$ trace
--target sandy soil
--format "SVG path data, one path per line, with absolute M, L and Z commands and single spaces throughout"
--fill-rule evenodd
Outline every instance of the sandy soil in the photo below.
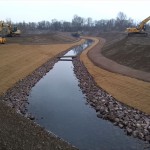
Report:
M 109 93 L 118 100 L 130 106 L 138 109 L 149 114 L 150 114 L 150 88 L 150 83 L 139 80 L 125 76 L 121 75 L 120 74 L 111 72 L 106 70 L 106 67 L 104 70 L 101 66 L 107 62 L 102 57 L 101 53 L 101 49 L 104 43 L 103 44 L 103 39 L 100 40 L 100 44 L 99 42 L 99 38 L 94 38 L 95 43 L 93 46 L 92 50 L 89 52 L 90 48 L 83 52 L 80 58 L 82 60 L 89 72 L 94 78 L 97 84 Z M 108 66 L 113 66 L 113 65 L 112 61 Z M 98 48 L 96 45 L 99 43 Z M 94 52 L 94 56 L 93 54 Z
M 66 50 L 75 45 L 77 45 L 84 41 L 82 40 L 78 42 L 77 42 L 66 44 L 58 44 L 59 42 L 60 38 L 58 38 L 58 42 L 55 38 L 55 43 L 58 43 L 56 44 L 43 44 L 45 43 L 45 39 L 44 42 L 43 41 L 42 45 L 31 45 L 30 42 L 26 42 L 29 44 L 23 45 L 19 43 L 21 43 L 20 41 L 18 42 L 19 44 L 10 44 L 0 45 L 0 84 L 1 82 L 0 91 L 0 95 L 3 91 L 4 92 L 9 88 L 13 86 L 17 81 L 22 79 L 32 72 L 37 68 L 47 61 L 49 59 L 53 57 L 59 53 Z M 40 41 L 41 40 L 42 42 L 42 37 L 38 37 Z M 52 41 L 53 41 L 53 36 L 51 37 Z M 34 41 L 34 40 L 35 35 L 32 40 Z M 13 38 L 13 39 L 14 41 L 17 39 Z M 29 40 L 30 37 L 26 39 Z

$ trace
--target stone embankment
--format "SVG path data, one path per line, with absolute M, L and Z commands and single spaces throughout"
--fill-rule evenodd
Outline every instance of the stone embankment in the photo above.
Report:
M 97 113 L 97 117 L 104 119 L 109 120 L 121 128 L 123 128 L 127 135 L 131 135 L 146 141 L 150 142 L 150 116 L 140 111 L 123 104 L 119 102 L 105 91 L 99 87 L 97 86 L 92 77 L 88 72 L 84 65 L 79 59 L 78 57 L 73 60 L 74 67 L 74 71 L 76 75 L 79 80 L 79 85 L 83 92 L 86 96 L 87 102 L 93 107 L 94 107 Z
M 32 114 L 28 113 L 27 106 L 29 104 L 28 99 L 29 94 L 32 88 L 45 74 L 51 70 L 56 62 L 59 61 L 59 57 L 65 54 L 68 50 L 66 50 L 66 51 L 59 54 L 53 58 L 48 61 L 40 67 L 35 70 L 34 72 L 23 79 L 19 81 L 11 88 L 7 90 L 7 92 L 0 96 L 0 100 L 4 101 L 5 103 L 16 111 L 23 116 L 31 120 L 33 120 L 35 119 L 33 115 L 32 117 Z M 69 143 L 58 137 L 52 133 L 42 128 L 35 124 L 32 129 L 32 130 L 34 130 L 29 133 L 31 134 L 31 132 L 35 135 L 40 133 L 41 137 L 40 136 L 40 141 L 42 141 L 44 140 L 43 144 L 42 147 L 43 148 L 47 149 L 46 146 L 50 148 L 48 149 L 60 149 L 73 150 L 77 150 L 77 148 L 73 146 Z M 28 134 L 31 128 L 30 126 L 26 126 L 24 125 L 29 122 L 26 119 L 26 121 L 24 121 L 23 130 L 22 126 L 15 126 L 15 128 L 13 124 L 12 130 L 14 130 L 14 127 L 17 131 L 21 130 L 21 128 L 23 131 L 23 134 L 21 131 L 20 135 L 24 135 L 20 138 L 16 132 L 13 136 L 15 136 L 15 140 L 13 138 L 13 142 L 14 140 L 15 142 L 15 146 L 13 145 L 11 141 L 12 141 L 11 138 L 7 138 L 7 140 L 7 141 L 5 141 L 5 144 L 7 144 L 7 147 L 12 147 L 18 146 L 22 141 L 25 145 L 23 146 L 27 146 L 31 148 L 30 146 L 35 143 L 34 139 L 35 139 L 36 141 L 39 136 L 35 138 L 33 138 L 35 136 L 31 135 L 31 137 L 31 138 L 33 141 L 26 142 L 28 143 L 26 144 L 23 142 L 27 140 L 25 134 L 29 135 Z M 37 130 L 33 133 L 36 128 L 42 129 L 42 133 L 41 133 Z M 17 122 L 21 122 L 22 123 L 23 121 L 17 120 Z M 5 125 L 10 127 L 10 124 L 6 123 L 8 124 Z M 19 137 L 19 138 L 18 142 L 16 139 Z M 46 139 L 44 138 L 46 137 L 48 138 Z M 47 139 L 51 139 L 48 141 Z M 44 142 L 48 142 L 47 143 L 44 143 Z M 3 144 L 2 142 L 0 145 Z M 16 122 L 16 120 L 13 121 Z M 8 130 L 11 131 L 11 129 Z M 35 146 L 38 147 L 38 145 Z M 3 145 L 2 148 L 3 150 Z M 3 139 L 5 139 L 6 140 L 6 138 Z
M 97 113 L 97 117 L 109 120 L 121 128 L 123 128 L 128 135 L 132 135 L 146 141 L 150 142 L 150 116 L 140 111 L 123 104 L 119 102 L 110 95 L 104 91 L 104 90 L 97 86 L 92 77 L 88 72 L 84 65 L 79 59 L 78 57 L 73 60 L 74 67 L 74 71 L 76 75 L 80 82 L 79 85 L 85 95 L 86 95 L 87 101 L 92 107 L 94 107 Z M 25 78 L 15 84 L 14 87 L 9 89 L 4 95 L 0 96 L 0 99 L 4 101 L 11 107 L 17 110 L 17 112 L 30 119 L 32 120 L 35 118 L 32 115 L 27 113 L 27 109 L 26 107 L 28 103 L 28 97 L 31 90 L 34 85 L 48 72 L 52 69 L 55 63 L 59 60 L 58 57 L 63 55 L 67 52 L 63 52 L 47 62 Z

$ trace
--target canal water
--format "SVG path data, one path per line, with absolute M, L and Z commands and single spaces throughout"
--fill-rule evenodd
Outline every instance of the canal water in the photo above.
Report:
M 115 126 L 110 122 L 96 117 L 96 113 L 94 109 L 87 105 L 85 96 L 82 92 L 78 85 L 79 82 L 74 73 L 72 61 L 67 61 L 61 60 L 55 64 L 53 69 L 48 72 L 37 84 L 33 87 L 29 96 L 29 102 L 28 111 L 34 115 L 38 119 L 34 120 L 43 127 L 57 135 L 67 141 L 81 150 L 143 150 L 148 149 L 146 143 L 142 141 L 126 135 L 123 130 Z M 65 55 L 75 55 L 89 45 L 85 44 L 74 48 Z M 72 58 L 66 58 L 69 60 Z M 63 58 L 61 59 L 67 59 Z

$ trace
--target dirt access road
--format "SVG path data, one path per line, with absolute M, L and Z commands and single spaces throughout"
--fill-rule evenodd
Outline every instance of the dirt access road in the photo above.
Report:
M 148 82 L 144 82 L 144 81 L 133 78 L 116 73 L 111 72 L 114 70 L 108 71 L 106 71 L 110 69 L 104 64 L 110 62 L 108 66 L 111 68 L 112 65 L 113 67 L 113 61 L 109 59 L 105 60 L 107 59 L 102 55 L 101 54 L 101 49 L 104 54 L 106 48 L 108 54 L 114 54 L 116 51 L 116 56 L 119 52 L 121 53 L 120 47 L 119 46 L 117 50 L 117 42 L 124 40 L 125 36 L 121 34 L 116 35 L 115 32 L 113 36 L 113 34 L 110 34 L 102 35 L 107 41 L 103 48 L 103 40 L 102 38 L 99 42 L 99 38 L 94 38 L 95 42 L 95 46 L 93 47 L 91 51 L 89 51 L 90 48 L 83 52 L 80 58 L 84 63 L 86 67 L 90 73 L 93 77 L 97 84 L 114 97 L 121 102 L 130 106 L 138 109 L 149 114 L 150 114 L 150 83 Z M 127 43 L 122 43 L 122 47 L 126 46 L 128 53 L 126 54 L 130 53 L 130 46 L 132 45 L 124 45 Z M 148 68 L 147 64 L 143 62 L 144 63 L 138 62 L 140 63 L 148 69 Z M 126 61 L 131 63 L 128 64 L 133 64 L 132 63 L 132 56 L 130 60 L 126 59 Z M 138 56 L 138 51 L 135 50 L 134 53 L 135 56 Z M 142 47 L 148 47 L 146 43 L 145 45 L 141 46 Z M 115 51 L 112 50 L 113 47 L 116 47 Z M 122 69 L 121 66 L 117 68 L 119 69 L 117 70 Z M 141 47 L 138 45 L 134 45 L 136 46 L 132 48 L 134 48 L 138 46 Z M 110 49 L 108 51 L 108 47 L 109 45 Z M 114 40 L 115 34 L 117 38 L 115 38 Z M 141 66 L 138 63 L 137 66 Z M 149 52 L 147 48 L 147 53 Z M 125 58 L 126 58 L 126 55 L 124 54 Z M 132 39 L 131 43 L 134 40 Z M 127 73 L 130 75 L 130 72 Z M 115 54 L 114 56 L 111 57 L 115 57 Z M 141 57 L 143 56 L 142 54 Z

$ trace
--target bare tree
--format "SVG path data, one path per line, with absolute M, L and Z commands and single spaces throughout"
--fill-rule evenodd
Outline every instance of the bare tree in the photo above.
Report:
M 25 32 L 28 31 L 30 32 L 30 30 L 42 30 L 61 31 L 67 31 L 72 32 L 85 31 L 99 32 L 116 31 L 125 31 L 126 28 L 132 26 L 130 27 L 135 26 L 135 22 L 131 18 L 127 19 L 127 17 L 123 12 L 119 12 L 117 15 L 116 19 L 103 19 L 94 21 L 92 18 L 88 17 L 89 18 L 84 18 L 77 15 L 74 15 L 72 22 L 64 21 L 59 21 L 55 19 L 53 19 L 50 21 L 46 21 L 44 20 L 37 23 L 33 22 L 29 22 L 29 23 L 24 22 L 16 23 L 16 24 L 20 30 Z M 147 29 L 150 28 L 150 25 L 147 25 Z M 11 21 L 12 20 L 8 19 L 7 22 Z
M 82 28 L 84 24 L 84 18 L 80 17 L 76 15 L 74 15 L 74 18 L 72 20 L 72 25 L 74 29 L 74 30 L 78 31 L 82 30 Z
M 119 12 L 116 19 L 116 25 L 119 31 L 120 30 L 124 30 L 124 28 L 125 28 L 127 24 L 126 19 L 127 21 L 127 17 L 123 12 Z

